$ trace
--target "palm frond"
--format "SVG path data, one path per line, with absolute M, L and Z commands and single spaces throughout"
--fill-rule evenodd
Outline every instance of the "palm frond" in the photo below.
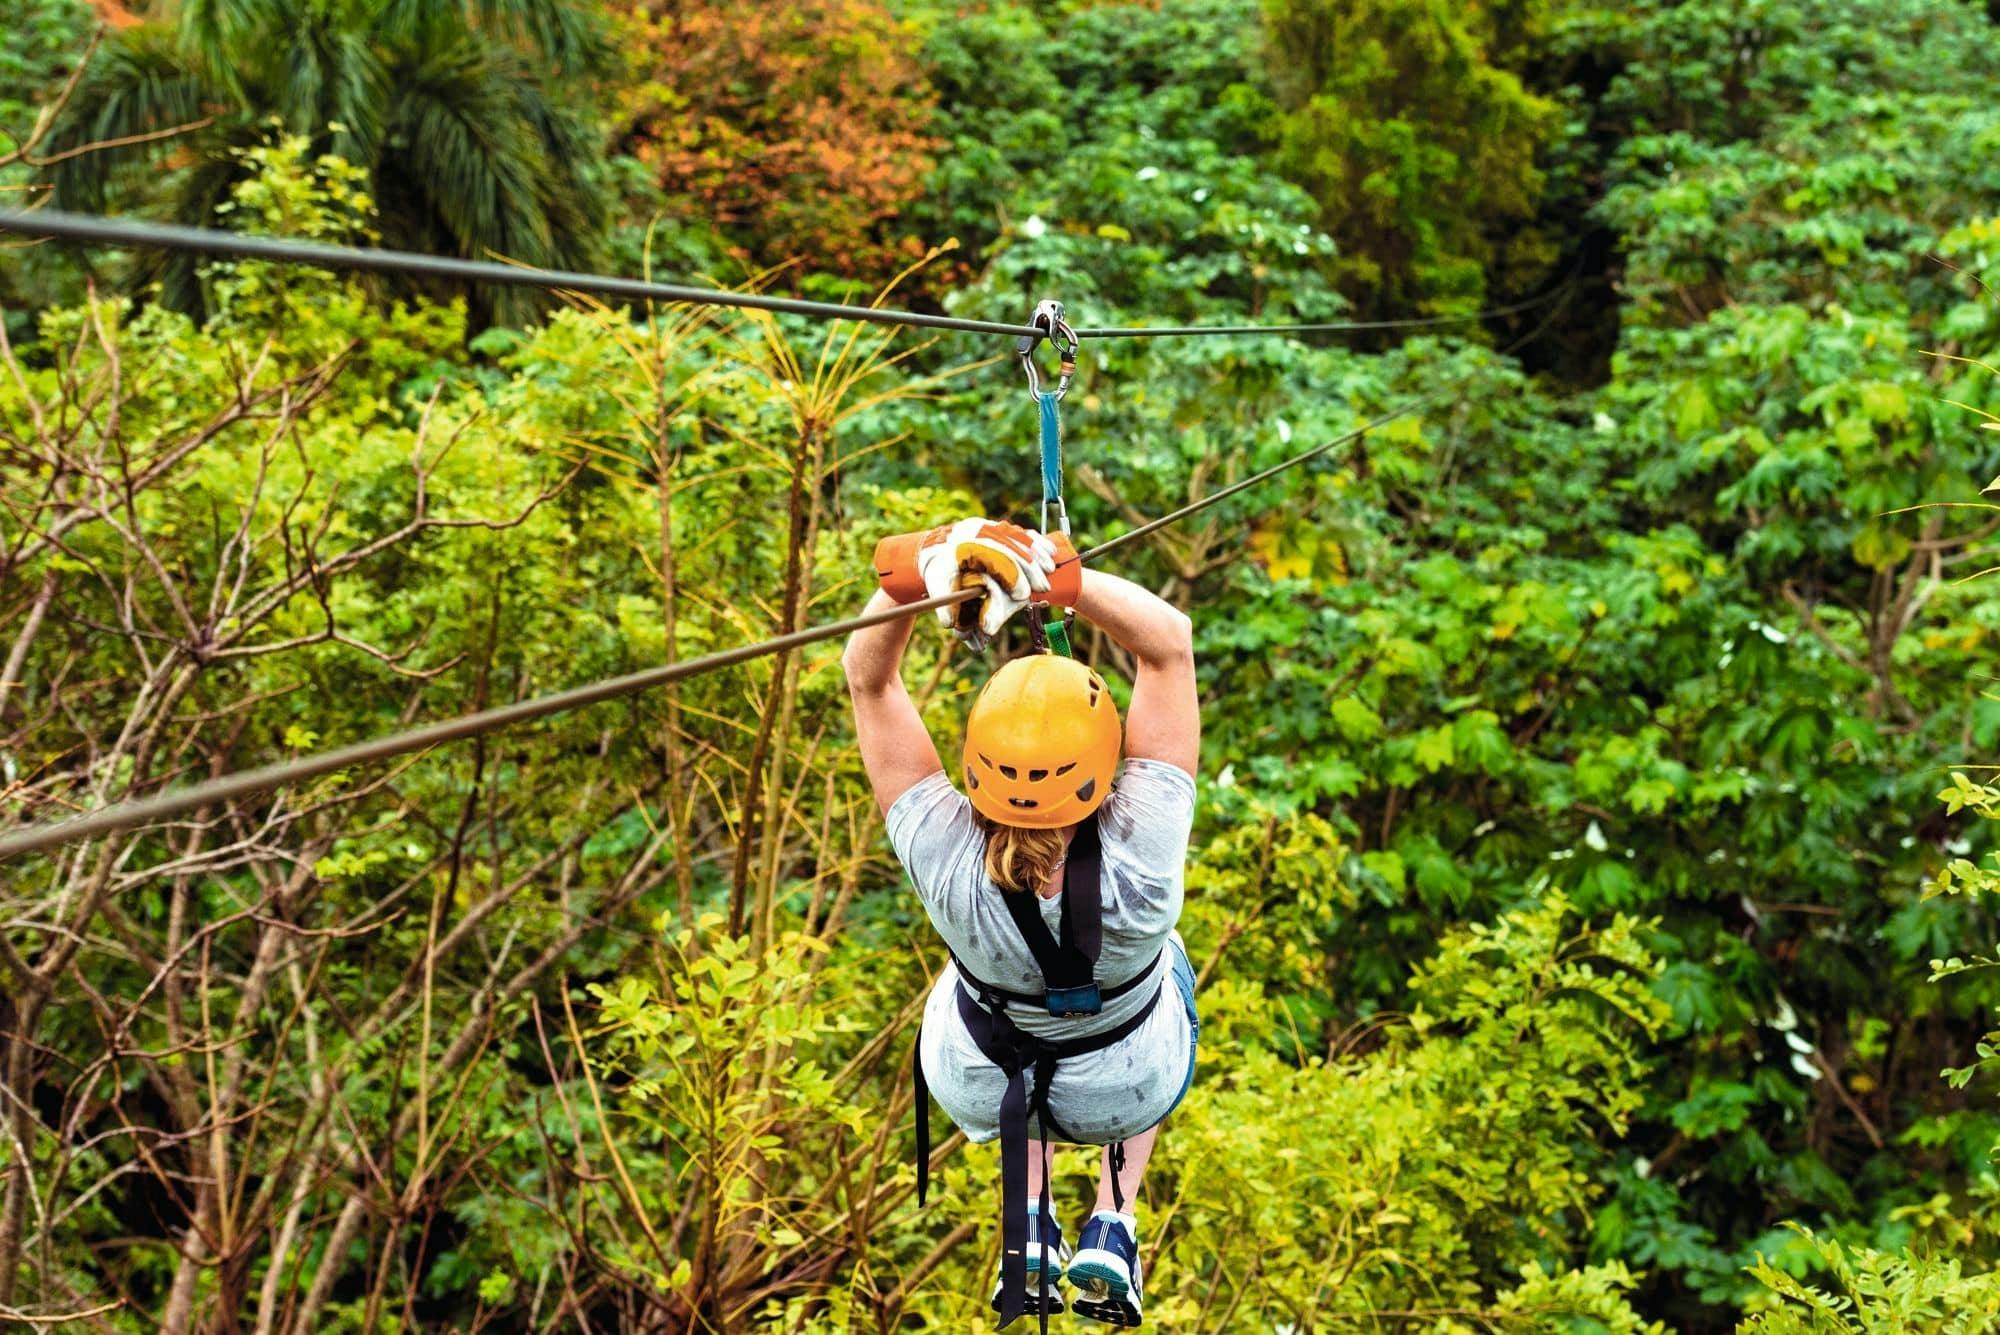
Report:
M 552 233 L 535 177 L 550 170 L 548 160 L 481 46 L 470 39 L 434 53 L 418 67 L 401 73 L 387 149 L 378 172 L 378 189 L 386 193 L 398 184 L 450 239 L 453 252 L 474 257 L 494 253 L 532 265 L 547 265 L 554 253 Z M 514 318 L 534 308 L 521 292 L 505 292 L 488 297 L 495 310 Z
M 593 19 L 564 0 L 407 0 L 187 0 L 176 27 L 142 25 L 110 42 L 49 146 L 51 153 L 213 116 L 199 139 L 176 140 L 165 150 L 146 145 L 65 160 L 46 173 L 60 207 L 102 212 L 113 189 L 204 224 L 244 169 L 230 151 L 264 134 L 270 117 L 371 173 L 384 241 L 405 248 L 477 257 L 496 255 L 540 266 L 585 267 L 596 259 L 608 220 L 607 191 L 595 170 L 602 147 L 584 118 L 558 105 L 552 68 L 584 60 L 601 38 Z M 153 263 L 146 272 L 178 307 L 200 309 L 193 266 Z M 519 321 L 543 304 L 538 296 L 510 289 L 474 294 L 480 312 Z M 461 295 L 463 287 L 443 283 L 423 290 L 439 297 Z M 138 163 L 167 164 L 166 172 L 136 173 Z
M 373 12 L 365 26 L 370 38 L 384 48 L 409 53 L 424 53 L 457 43 L 469 34 L 466 12 L 460 0 L 374 0 Z
M 611 206 L 605 186 L 589 169 L 601 160 L 599 136 L 585 118 L 549 99 L 540 84 L 517 84 L 514 91 L 519 113 L 540 143 L 552 169 L 543 181 L 547 197 L 543 200 L 565 267 L 584 267 L 598 257 L 597 239 L 603 236 L 610 220 Z
M 472 21 L 480 31 L 500 40 L 509 41 L 543 58 L 549 74 L 559 78 L 575 78 L 601 71 L 610 51 L 602 24 L 593 11 L 565 0 L 471 0 Z
M 276 42 L 296 22 L 297 16 L 286 0 L 183 0 L 173 30 L 178 47 L 189 64 L 203 71 L 214 84 L 226 90 L 234 101 L 246 107 L 255 105 L 254 88 L 267 83 L 268 59 Z
M 594 259 L 605 216 L 600 192 L 578 167 L 591 156 L 579 128 L 553 109 L 516 54 L 468 39 L 432 56 L 396 79 L 398 95 L 386 151 L 378 173 L 378 191 L 389 193 L 391 179 L 402 182 L 404 199 L 421 205 L 460 254 L 478 257 L 494 255 L 542 267 L 581 267 Z M 543 299 L 519 289 L 482 295 L 501 319 L 520 319 L 540 306 Z
M 378 154 L 383 130 L 383 107 L 390 95 L 389 69 L 364 36 L 320 23 L 302 23 L 292 32 L 285 58 L 285 85 L 270 98 L 288 129 L 310 136 L 344 158 L 361 166 L 371 165 Z
M 228 97 L 176 44 L 171 34 L 161 28 L 145 27 L 130 30 L 100 54 L 42 152 L 51 160 L 70 153 L 45 173 L 57 208 L 89 212 L 103 211 L 108 190 L 120 170 L 164 152 L 197 155 L 217 138 L 213 131 L 195 131 L 187 138 L 81 153 L 74 152 L 90 144 L 110 142 L 201 120 Z

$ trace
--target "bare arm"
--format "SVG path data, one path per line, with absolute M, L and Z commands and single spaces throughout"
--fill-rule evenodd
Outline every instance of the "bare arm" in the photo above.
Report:
M 912 631 L 913 617 L 904 617 L 859 630 L 851 636 L 841 661 L 849 688 L 863 764 L 881 810 L 886 814 L 895 801 L 919 782 L 943 769 L 938 752 L 901 678 L 900 668 Z M 878 589 L 864 611 L 872 614 L 894 606 L 894 600 Z
M 1136 659 L 1137 673 L 1126 723 L 1125 752 L 1128 758 L 1161 760 L 1194 775 L 1199 759 L 1200 723 L 1190 621 L 1187 616 L 1141 586 L 1107 573 L 1085 570 L 1076 609 L 1079 615 L 1100 627 Z

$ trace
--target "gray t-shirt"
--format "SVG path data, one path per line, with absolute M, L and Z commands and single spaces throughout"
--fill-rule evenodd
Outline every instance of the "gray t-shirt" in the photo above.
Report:
M 1104 988 L 1120 984 L 1153 961 L 1162 999 L 1139 1029 L 1112 1046 L 1062 1061 L 1049 1098 L 1056 1121 L 1089 1143 L 1105 1143 L 1137 1134 L 1163 1119 L 1185 1083 L 1191 1038 L 1188 1018 L 1170 977 L 1168 943 L 1181 909 L 1195 793 L 1193 776 L 1165 761 L 1130 759 L 1099 810 L 1103 942 L 1095 976 Z M 984 840 L 969 802 L 941 771 L 918 783 L 898 799 L 887 815 L 888 836 L 941 938 L 967 969 L 997 988 L 1030 994 L 1044 991 L 1043 978 L 984 868 Z M 934 1097 L 972 1142 L 995 1139 L 1005 1076 L 979 1052 L 956 1010 L 957 969 L 947 963 L 926 1004 L 921 1060 Z M 1143 984 L 1108 1003 L 1097 1017 L 1062 1019 L 1013 1005 L 1008 1014 L 1021 1029 L 1051 1038 L 1078 1038 L 1116 1028 L 1148 1003 L 1155 989 Z M 1060 896 L 1038 901 L 1052 935 L 1059 929 Z

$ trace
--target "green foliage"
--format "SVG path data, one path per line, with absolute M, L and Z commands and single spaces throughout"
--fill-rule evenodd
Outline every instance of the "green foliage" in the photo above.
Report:
M 1101 323 L 1148 319 L 1211 319 L 1251 310 L 1268 318 L 1332 318 L 1338 304 L 1318 267 L 1333 249 L 1316 225 L 1312 200 L 1270 171 L 1265 155 L 1275 112 L 1257 56 L 1255 15 L 1242 0 L 1173 0 L 1159 5 L 1085 5 L 1070 9 L 1006 6 L 930 20 L 925 60 L 940 102 L 936 126 L 949 143 L 925 194 L 906 213 L 913 227 L 934 237 L 951 236 L 989 264 L 985 284 L 958 304 L 1020 316 L 1028 295 L 1054 291 Z
M 1951 860 L 1937 874 L 1926 892 L 1928 896 L 1961 896 L 1972 900 L 2000 892 L 2000 853 L 1988 853 L 1984 866 L 1962 857 Z M 1952 773 L 1950 785 L 1938 795 L 1949 815 L 1973 814 L 1985 822 L 2000 822 L 2000 788 L 1971 780 L 1961 773 Z M 1977 1061 L 1942 1072 L 1953 1088 L 1965 1088 L 1982 1072 L 2000 1068 L 2000 1031 L 1988 1031 L 1975 1046 Z M 2000 967 L 2000 958 L 1976 955 L 1966 959 L 1955 955 L 1930 960 L 1932 981 L 1939 981 Z
M 1519 70 L 1547 35 L 1556 6 L 1548 0 L 1519 0 L 1469 7 L 1443 0 L 1265 0 L 1266 57 L 1280 106 L 1277 160 L 1318 202 L 1322 225 L 1341 247 L 1336 269 L 1345 288 L 1367 294 L 1367 309 L 1380 312 L 1480 306 L 1486 291 L 1485 276 L 1507 253 L 1492 240 L 1502 229 L 1532 217 L 1544 182 L 1538 158 L 1564 127 L 1558 105 L 1525 85 Z M 1518 248 L 1505 259 L 1537 276 L 1555 256 L 1547 242 Z
M 0 6 L 0 160 L 9 157 L 25 144 L 43 104 L 42 97 L 58 88 L 78 60 L 90 29 L 88 8 L 77 0 L 8 0 Z M 25 193 L 24 172 L 10 168 L 0 185 L 9 197 Z M 18 207 L 24 201 L 17 197 L 3 199 L 7 207 Z
M 239 152 L 275 125 L 365 169 L 373 182 L 383 239 L 403 249 L 584 269 L 598 253 L 607 218 L 597 171 L 602 157 L 575 89 L 604 59 L 600 22 L 592 10 L 560 0 L 515 0 L 472 8 L 458 3 L 378 3 L 358 4 L 188 4 L 163 21 L 126 29 L 106 45 L 49 141 L 51 196 L 60 207 L 89 211 L 145 203 L 189 222 L 209 223 L 245 174 Z M 181 257 L 159 268 L 170 304 L 199 310 L 192 263 Z M 482 316 L 518 321 L 538 307 L 518 289 L 477 293 Z M 88 146 L 180 128 L 167 139 L 93 151 Z
M 1950 0 L 1482 6 L 1211 0 L 963 7 L 908 0 L 844 48 L 786 28 L 838 7 L 770 6 L 743 57 L 820 148 L 943 139 L 914 199 L 908 159 L 854 158 L 869 190 L 817 201 L 758 176 L 763 222 L 637 208 L 613 241 L 625 267 L 723 264 L 836 216 L 960 246 L 897 298 L 1011 320 L 1053 294 L 1082 322 L 1339 318 L 1344 287 L 1401 314 L 1528 286 L 1561 244 L 1612 269 L 1553 316 L 1550 340 L 1602 345 L 1601 384 L 1536 377 L 1465 329 L 1366 351 L 1317 340 L 1090 341 L 1066 417 L 1077 532 L 1096 542 L 1462 376 L 1465 390 L 1117 555 L 1197 621 L 1207 748 L 1184 931 L 1205 977 L 1202 1073 L 1163 1141 L 1145 1201 L 1156 1323 L 1186 1331 L 1420 1324 L 1441 1330 L 1978 1329 L 1995 1262 L 1995 845 L 1990 651 L 2000 618 L 1978 489 L 1997 474 L 1994 312 L 1970 278 L 2000 266 L 1984 19 Z M 0 890 L 9 951 L 65 967 L 0 995 L 16 1078 L 6 1183 L 33 1181 L 0 1300 L 58 1313 L 92 1292 L 129 1294 L 129 1329 L 267 1313 L 275 1326 L 593 1326 L 985 1329 L 993 1151 L 953 1149 L 929 1212 L 911 1207 L 906 1045 L 937 950 L 886 855 L 828 645 L 16 868 Z M 874 539 L 970 509 L 1022 515 L 1033 499 L 1033 411 L 994 345 L 590 305 L 465 337 L 497 313 L 256 264 L 203 266 L 199 320 L 147 302 L 47 302 L 46 270 L 8 260 L 0 422 L 0 659 L 26 645 L 0 696 L 0 809 L 10 824 L 739 643 L 852 607 Z M 657 201 L 651 168 L 596 152 L 589 9 L 194 8 L 119 37 L 92 78 L 81 135 L 223 110 L 217 126 L 126 157 L 80 158 L 122 208 L 206 197 L 232 225 L 335 241 L 587 259 L 600 189 Z M 831 120 L 813 91 L 858 60 L 938 102 L 925 125 Z M 50 103 L 78 15 L 33 7 L 3 34 L 21 107 Z M 923 633 L 909 675 L 944 746 L 982 669 Z M 674 142 L 691 179 L 722 190 L 755 133 Z M 454 123 L 492 134 L 490 155 L 414 131 Z M 882 34 L 920 32 L 915 69 Z
M 1766 5 L 1641 5 L 1638 22 L 1612 29 L 1628 63 L 1605 97 L 1607 114 L 1631 118 L 1633 129 L 1611 156 L 1603 216 L 1628 240 L 1628 284 L 1640 322 L 1675 324 L 1728 303 L 1745 308 L 1834 301 L 1862 316 L 1908 305 L 1952 318 L 1939 332 L 1950 340 L 1979 336 L 1991 308 L 1974 317 L 1961 284 L 1930 256 L 1957 252 L 1956 229 L 1979 220 L 1992 184 L 1989 145 L 1996 123 L 1983 95 L 1983 23 L 1970 7 L 1944 0 L 1915 4 L 1786 0 Z
M 1638 1051 L 1666 1018 L 1647 983 L 1656 966 L 1630 919 L 1579 931 L 1560 895 L 1535 909 L 1448 936 L 1410 982 L 1410 1014 L 1379 1029 L 1366 1055 L 1334 1053 L 1293 1064 L 1271 1040 L 1269 1004 L 1251 971 L 1211 986 L 1205 996 L 1203 1047 L 1227 1054 L 1162 1142 L 1172 1186 L 1156 1187 L 1158 1213 L 1174 1221 L 1147 1299 L 1169 1329 L 1262 1329 L 1289 1322 L 1310 1326 L 1400 1309 L 1535 1314 L 1535 1329 L 1561 1329 L 1556 1317 L 1599 1316 L 1610 1330 L 1644 1330 L 1618 1295 L 1631 1281 L 1619 1266 L 1567 1272 L 1569 1224 L 1598 1191 L 1581 1144 L 1601 1130 L 1618 1131 L 1637 1105 Z M 1247 1237 L 1259 1242 L 1253 1256 L 1238 1245 Z
M 1813 1263 L 1829 1275 L 1828 1289 L 1806 1283 L 1761 1257 L 1751 1273 L 1770 1288 L 1779 1306 L 1746 1319 L 1737 1330 L 1775 1335 L 1873 1335 L 1916 1330 L 1935 1331 L 1942 1335 L 1975 1335 L 2000 1329 L 2000 1274 L 1964 1275 L 1959 1261 L 1940 1257 L 1919 1258 L 1851 1247 L 1798 1230 Z
M 28 161 L 46 132 L 60 88 L 88 47 L 91 11 L 79 0 L 0 0 L 0 208 L 25 208 L 43 192 Z M 45 250 L 0 242 L 0 317 L 7 321 L 7 333 L 15 339 L 32 338 L 32 321 L 25 312 L 77 298 L 79 288 L 67 266 L 56 262 Z

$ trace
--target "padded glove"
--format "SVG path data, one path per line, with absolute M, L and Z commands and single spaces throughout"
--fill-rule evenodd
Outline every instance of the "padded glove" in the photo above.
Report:
M 1045 536 L 1012 524 L 979 519 L 967 519 L 919 533 L 886 538 L 876 549 L 876 569 L 883 588 L 898 602 L 908 603 L 968 588 L 983 589 L 983 597 L 936 610 L 940 621 L 975 649 L 984 647 L 1012 615 L 1031 602 L 1073 605 L 1081 571 L 1067 538 Z

